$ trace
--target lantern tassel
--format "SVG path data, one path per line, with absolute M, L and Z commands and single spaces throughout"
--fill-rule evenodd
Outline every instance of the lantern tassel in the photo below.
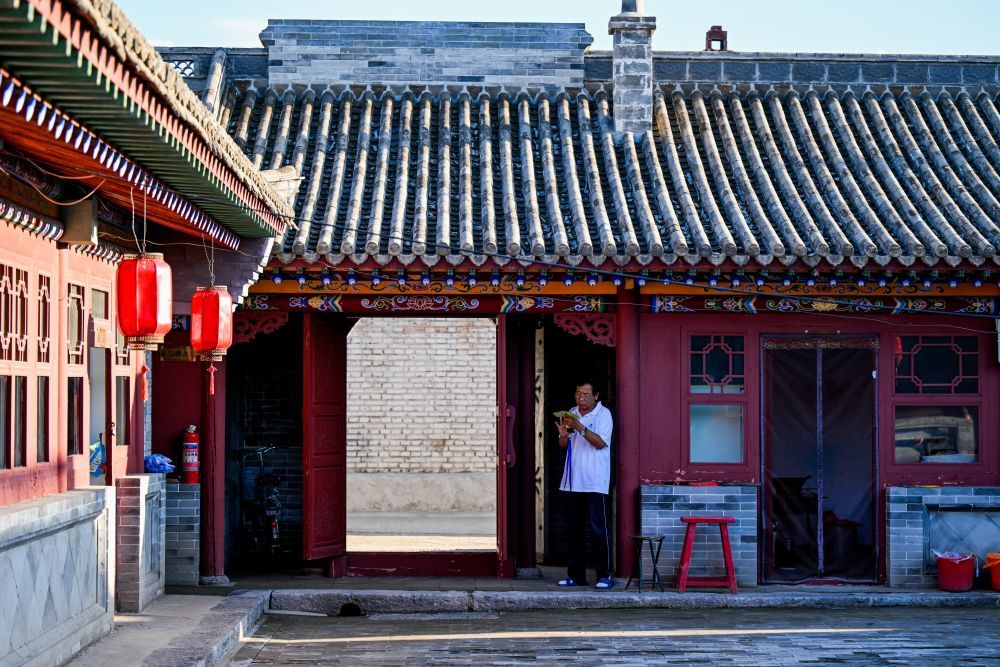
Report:
M 140 370 L 140 397 L 142 402 L 145 402 L 148 398 L 148 386 L 147 373 L 149 369 L 147 365 L 143 364 Z
M 209 395 L 214 397 L 215 391 L 215 380 L 214 376 L 217 369 L 215 368 L 214 363 L 209 366 L 208 370 L 209 376 Z

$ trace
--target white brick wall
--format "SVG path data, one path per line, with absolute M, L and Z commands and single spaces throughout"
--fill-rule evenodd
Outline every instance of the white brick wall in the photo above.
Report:
M 359 321 L 348 336 L 348 472 L 487 472 L 495 470 L 496 360 L 495 324 L 490 319 L 420 318 L 372 318 Z

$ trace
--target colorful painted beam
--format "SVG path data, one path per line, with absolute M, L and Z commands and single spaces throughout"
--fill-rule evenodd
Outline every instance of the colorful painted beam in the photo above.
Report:
M 817 295 L 813 298 L 772 295 L 766 296 L 731 295 L 725 296 L 696 296 L 658 295 L 647 297 L 649 310 L 654 313 L 735 313 L 754 314 L 769 313 L 792 314 L 832 314 L 845 313 L 895 315 L 916 314 L 920 313 L 994 315 L 998 313 L 996 297 L 958 297 L 858 296 L 842 297 Z
M 546 313 L 550 314 L 574 312 L 605 312 L 609 299 L 596 295 L 559 296 L 515 295 L 316 295 L 291 296 L 282 294 L 250 294 L 241 307 L 242 311 L 261 311 L 322 312 L 362 315 L 390 314 L 395 315 L 493 315 L 507 313 Z

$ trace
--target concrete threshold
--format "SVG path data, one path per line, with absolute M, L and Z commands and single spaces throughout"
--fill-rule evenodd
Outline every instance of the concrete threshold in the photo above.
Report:
M 237 591 L 225 598 L 207 595 L 164 595 L 139 614 L 116 614 L 114 631 L 75 656 L 68 664 L 74 667 L 167 667 L 210 666 L 218 664 L 234 651 L 257 624 L 268 606 L 270 590 Z
M 771 608 L 837 609 L 883 607 L 1000 607 L 1000 593 L 983 591 L 952 593 L 928 590 L 914 591 L 834 591 L 828 590 L 793 591 L 748 591 L 735 594 L 715 592 L 639 592 L 615 590 L 605 592 L 572 590 L 568 591 L 473 591 L 325 589 L 276 589 L 271 592 L 271 609 L 314 612 L 332 616 L 345 615 L 401 613 L 502 612 L 536 610 L 577 609 L 684 609 Z

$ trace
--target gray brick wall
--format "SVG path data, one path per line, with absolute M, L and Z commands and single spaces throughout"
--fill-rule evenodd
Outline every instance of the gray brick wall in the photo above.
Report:
M 888 583 L 892 587 L 931 587 L 937 585 L 936 558 L 931 550 L 975 553 L 983 560 L 986 551 L 1000 551 L 1000 487 L 888 487 L 887 500 Z M 944 525 L 939 530 L 935 524 L 961 516 L 961 528 L 955 531 Z
M 674 585 L 683 545 L 686 526 L 680 519 L 686 516 L 729 516 L 737 521 L 728 528 L 738 585 L 743 586 L 756 586 L 758 567 L 758 486 L 727 486 L 701 487 L 670 485 L 643 485 L 640 492 L 641 534 L 666 534 L 659 561 L 659 570 L 666 586 Z M 725 572 L 719 529 L 714 526 L 698 526 L 689 572 L 691 576 L 723 576 Z M 644 570 L 649 573 L 651 565 L 648 553 L 644 553 Z
M 199 584 L 200 550 L 200 486 L 196 484 L 179 484 L 171 483 L 166 485 L 165 526 L 165 584 L 176 585 L 195 585 Z
M 156 599 L 163 594 L 165 583 L 165 516 L 166 498 L 164 476 L 157 473 L 126 476 L 116 481 L 117 510 L 116 515 L 116 610 L 124 612 L 140 612 Z
M 261 34 L 261 41 L 268 50 L 270 85 L 297 84 L 411 84 L 539 86 L 559 87 L 581 85 L 583 81 L 584 51 L 593 41 L 581 23 L 499 23 L 271 20 Z
M 915 85 L 973 87 L 996 87 L 1000 82 L 1000 58 L 964 56 L 869 55 L 741 53 L 661 52 L 653 55 L 654 80 L 661 83 L 681 82 L 731 83 L 859 85 L 862 89 L 868 85 Z M 587 78 L 592 79 L 606 72 L 607 54 L 592 54 L 587 63 Z

